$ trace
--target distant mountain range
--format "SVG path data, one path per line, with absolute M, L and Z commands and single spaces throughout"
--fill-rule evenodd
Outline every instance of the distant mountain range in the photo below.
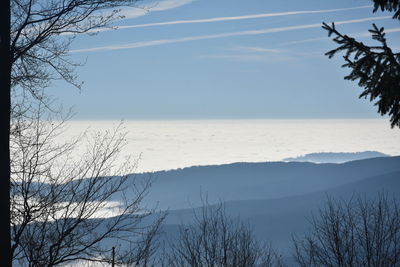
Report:
M 289 253 L 292 235 L 300 235 L 308 229 L 308 218 L 317 213 L 329 197 L 346 200 L 360 194 L 366 197 L 376 197 L 379 193 L 383 193 L 400 198 L 400 157 L 382 157 L 337 164 L 320 164 L 301 162 L 240 163 L 217 166 L 195 167 L 172 171 L 155 173 L 156 180 L 149 194 L 151 202 L 158 200 L 161 207 L 169 206 L 169 214 L 165 222 L 164 229 L 165 236 L 175 237 L 180 223 L 189 224 L 193 221 L 193 214 L 202 204 L 201 195 L 211 203 L 225 202 L 226 210 L 231 216 L 238 216 L 244 221 L 250 224 L 258 238 L 270 242 L 283 253 Z
M 282 160 L 284 161 L 293 162 L 291 161 L 299 162 L 303 162 L 326 163 L 342 163 L 350 161 L 366 159 L 370 158 L 383 157 L 388 157 L 389 155 L 380 152 L 374 151 L 364 151 L 366 152 L 344 153 L 331 153 L 333 152 L 325 153 L 326 152 L 306 154 L 302 156 L 291 158 L 286 158 Z
M 157 205 L 162 209 L 182 209 L 201 206 L 203 197 L 207 196 L 209 202 L 214 203 L 221 201 L 271 199 L 308 194 L 352 183 L 370 177 L 400 171 L 400 157 L 381 157 L 377 158 L 348 162 L 341 164 L 318 164 L 306 162 L 276 162 L 254 163 L 239 163 L 209 166 L 193 167 L 169 171 L 163 171 L 150 174 L 137 174 L 134 178 L 139 179 L 151 176 L 154 181 L 146 200 L 149 206 Z
M 232 216 L 238 216 L 241 220 L 250 224 L 256 236 L 260 239 L 271 243 L 283 253 L 290 253 L 291 240 L 293 235 L 301 235 L 306 232 L 309 226 L 309 220 L 312 215 L 318 214 L 318 210 L 322 208 L 328 197 L 344 200 L 348 200 L 353 197 L 360 195 L 368 197 L 376 197 L 380 193 L 384 193 L 399 198 L 400 188 L 400 171 L 370 177 L 344 185 L 306 194 L 272 199 L 227 201 L 224 205 L 228 214 Z M 199 208 L 193 209 L 170 210 L 164 226 L 168 229 L 177 229 L 182 222 L 189 224 L 192 222 L 194 212 L 199 212 Z M 175 235 L 174 231 L 168 235 Z
M 152 174 L 154 182 L 145 203 L 150 207 L 158 204 L 159 208 L 169 210 L 163 229 L 163 235 L 160 239 L 169 238 L 176 238 L 179 225 L 183 224 L 190 225 L 193 221 L 195 212 L 199 209 L 206 199 L 211 204 L 225 202 L 226 212 L 232 216 L 238 216 L 244 221 L 251 225 L 257 238 L 270 242 L 282 253 L 288 255 L 291 248 L 291 240 L 293 235 L 302 235 L 309 227 L 308 219 L 322 208 L 328 197 L 339 199 L 349 199 L 360 194 L 368 198 L 375 197 L 381 192 L 400 199 L 400 156 L 395 157 L 378 157 L 339 164 L 326 163 L 318 164 L 307 162 L 278 162 L 256 163 L 239 163 L 215 166 L 194 167 L 170 171 L 157 172 Z M 134 176 L 137 179 L 144 179 L 151 174 L 139 174 Z

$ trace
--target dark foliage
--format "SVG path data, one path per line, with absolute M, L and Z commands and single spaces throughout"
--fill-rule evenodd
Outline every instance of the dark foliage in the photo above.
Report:
M 395 19 L 400 19 L 400 0 L 374 0 L 374 12 L 375 12 L 379 9 L 383 11 L 388 10 L 386 11 L 395 12 L 394 16 L 392 17 Z
M 360 98 L 367 98 L 371 101 L 376 101 L 375 103 L 378 107 L 378 112 L 382 115 L 389 115 L 392 128 L 396 126 L 400 127 L 400 53 L 394 53 L 388 44 L 383 27 L 380 28 L 374 24 L 372 29 L 369 30 L 373 39 L 377 41 L 378 45 L 374 46 L 370 46 L 358 41 L 354 38 L 339 32 L 336 28 L 334 22 L 330 25 L 323 23 L 323 29 L 327 30 L 329 36 L 334 36 L 333 41 L 339 45 L 337 48 L 325 53 L 330 58 L 343 51 L 345 63 L 342 67 L 351 68 L 351 73 L 344 77 L 347 80 L 358 81 L 358 85 L 365 90 L 360 94 Z M 393 19 L 400 19 L 400 0 L 374 0 L 374 13 L 379 9 L 383 11 L 395 12 Z

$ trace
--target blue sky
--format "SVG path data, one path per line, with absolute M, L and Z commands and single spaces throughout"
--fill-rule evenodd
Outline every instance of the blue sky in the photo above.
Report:
M 340 68 L 343 60 L 339 57 L 330 60 L 322 54 L 335 46 L 319 25 L 323 22 L 337 22 L 339 29 L 345 33 L 354 34 L 367 43 L 371 42 L 366 34 L 373 22 L 390 30 L 388 40 L 395 48 L 400 42 L 400 22 L 390 19 L 388 12 L 372 14 L 371 1 L 365 0 L 286 0 L 278 1 L 256 0 L 243 1 L 235 0 L 173 0 L 145 1 L 139 2 L 144 9 L 122 9 L 126 18 L 115 23 L 121 28 L 114 30 L 104 29 L 95 36 L 78 36 L 71 48 L 71 56 L 73 60 L 87 63 L 77 69 L 79 79 L 85 82 L 81 92 L 63 83 L 56 83 L 50 92 L 66 106 L 74 106 L 77 119 L 225 119 L 292 118 L 377 118 L 376 109 L 369 101 L 357 99 L 361 90 L 356 83 L 342 80 L 348 70 Z

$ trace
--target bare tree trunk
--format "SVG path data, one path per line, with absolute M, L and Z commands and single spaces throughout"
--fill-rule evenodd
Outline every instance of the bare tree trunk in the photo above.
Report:
M 10 231 L 10 150 L 9 145 L 10 123 L 10 74 L 11 76 L 10 59 L 10 1 L 4 0 L 0 2 L 0 260 L 2 266 L 11 266 L 11 254 Z
M 112 247 L 112 267 L 115 267 L 115 247 Z

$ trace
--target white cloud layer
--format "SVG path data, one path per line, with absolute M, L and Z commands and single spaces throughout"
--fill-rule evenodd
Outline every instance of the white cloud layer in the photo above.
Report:
M 274 33 L 307 29 L 318 28 L 322 27 L 320 22 L 315 24 L 308 24 L 292 26 L 270 28 L 259 30 L 253 30 L 233 32 L 205 35 L 185 37 L 178 38 L 172 39 L 164 39 L 148 41 L 136 42 L 125 44 L 120 44 L 97 47 L 88 48 L 73 50 L 69 51 L 74 53 L 106 51 L 128 49 L 132 49 L 145 47 L 156 46 L 175 43 L 179 43 L 193 41 L 212 39 L 217 39 L 230 37 L 245 36 L 258 35 Z M 359 19 L 339 21 L 334 23 L 337 25 L 351 24 L 356 23 L 388 19 L 393 18 L 390 16 L 382 16 L 380 17 L 371 17 Z

